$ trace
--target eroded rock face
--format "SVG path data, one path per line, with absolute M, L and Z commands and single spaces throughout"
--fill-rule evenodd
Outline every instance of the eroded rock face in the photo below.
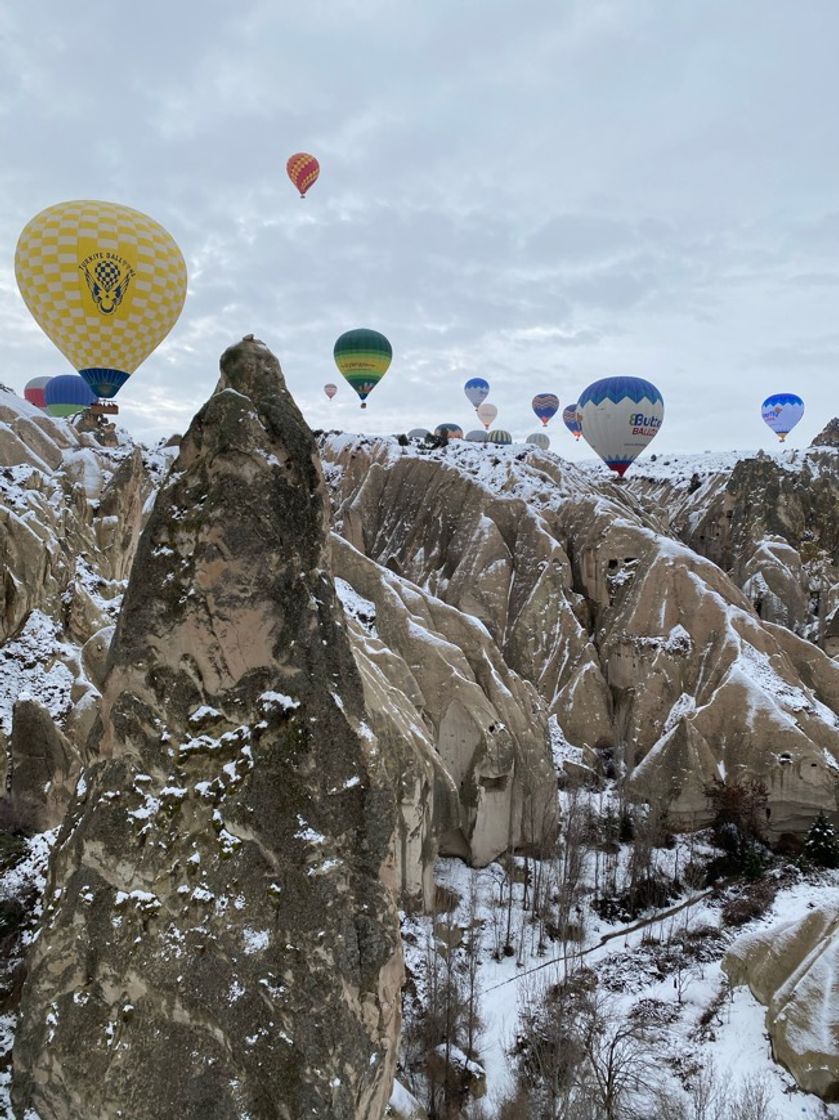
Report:
M 734 985 L 747 984 L 754 995 L 766 1008 L 766 1024 L 776 1059 L 787 1067 L 801 1087 L 829 1101 L 839 1100 L 839 995 L 835 980 L 839 966 L 839 901 L 834 890 L 829 897 L 804 916 L 744 935 L 732 944 L 722 965 Z
M 400 796 L 400 876 L 404 898 L 432 902 L 430 875 L 437 854 L 462 856 L 475 866 L 484 866 L 510 847 L 537 849 L 551 841 L 556 830 L 556 780 L 550 757 L 546 707 L 533 686 L 508 668 L 484 625 L 366 557 L 342 538 L 333 537 L 333 567 L 350 624 L 352 647 L 360 669 L 372 725 L 383 746 L 385 762 Z
M 394 897 L 394 806 L 375 736 L 365 722 L 362 691 L 329 574 L 327 511 L 316 450 L 273 357 L 260 343 L 247 339 L 223 355 L 221 383 L 184 436 L 178 460 L 144 531 L 110 654 L 101 717 L 89 744 L 95 756 L 57 843 L 46 901 L 46 921 L 32 958 L 15 1050 L 13 1099 L 20 1115 L 30 1106 L 45 1120 L 158 1120 L 163 1116 L 292 1120 L 303 1116 L 379 1120 L 390 1094 L 398 1033 L 401 968 Z
M 809 643 L 761 619 L 745 595 L 716 564 L 662 532 L 662 517 L 642 506 L 629 488 L 585 473 L 533 448 L 486 451 L 462 444 L 435 451 L 362 437 L 335 436 L 321 443 L 333 492 L 336 530 L 380 567 L 388 568 L 458 611 L 479 618 L 503 662 L 534 688 L 572 746 L 607 750 L 628 776 L 628 788 L 637 798 L 659 802 L 677 827 L 700 827 L 710 822 L 712 809 L 705 790 L 716 779 L 734 782 L 757 777 L 769 787 L 769 833 L 805 831 L 819 809 L 836 813 L 839 774 L 839 667 Z

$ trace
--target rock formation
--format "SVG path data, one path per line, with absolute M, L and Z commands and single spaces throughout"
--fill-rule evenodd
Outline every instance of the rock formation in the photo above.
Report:
M 829 1101 L 839 1100 L 839 1003 L 837 999 L 836 976 L 839 969 L 839 905 L 834 897 L 812 908 L 805 916 L 744 935 L 731 946 L 724 960 L 724 967 L 733 985 L 747 984 L 757 999 L 767 1007 L 766 1022 L 775 1058 L 788 1068 L 802 1088 Z
M 502 661 L 535 689 L 569 742 L 624 767 L 636 797 L 663 802 L 677 827 L 699 827 L 710 820 L 709 782 L 757 777 L 769 786 L 769 831 L 775 834 L 805 830 L 819 809 L 836 812 L 839 783 L 839 667 L 788 631 L 765 624 L 720 567 L 662 533 L 657 509 L 640 508 L 634 493 L 604 477 L 595 478 L 534 448 L 485 450 L 462 444 L 436 450 L 361 437 L 325 436 L 321 447 L 332 489 L 336 531 L 373 561 L 484 625 Z
M 247 339 L 224 354 L 219 389 L 194 419 L 141 539 L 110 653 L 101 709 L 89 746 L 91 759 L 56 845 L 45 903 L 45 923 L 32 955 L 15 1049 L 13 1099 L 20 1117 L 31 1107 L 45 1120 L 158 1120 L 163 1116 L 292 1120 L 303 1116 L 379 1120 L 390 1094 L 398 1032 L 401 971 L 394 903 L 393 802 L 375 735 L 365 722 L 362 692 L 330 578 L 326 504 L 316 450 L 273 357 L 260 343 Z

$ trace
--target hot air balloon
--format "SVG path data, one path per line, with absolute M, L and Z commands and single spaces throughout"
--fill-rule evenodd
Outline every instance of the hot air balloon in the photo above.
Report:
M 577 402 L 568 406 L 563 410 L 562 417 L 563 421 L 576 440 L 580 439 L 582 435 L 581 427 L 577 412 L 578 408 Z
M 454 423 L 442 423 L 435 428 L 434 434 L 438 436 L 445 434 L 451 439 L 463 439 L 463 431 L 461 427 Z
M 551 418 L 555 415 L 559 408 L 559 401 L 555 394 L 549 393 L 538 394 L 533 398 L 532 405 L 533 410 L 536 415 L 541 421 L 543 425 L 547 425 Z
M 299 192 L 301 199 L 305 198 L 306 193 L 318 178 L 320 169 L 318 160 L 313 156 L 307 153 L 299 152 L 288 158 L 287 165 L 287 173 L 290 179 Z
M 45 404 L 48 415 L 55 417 L 69 417 L 95 404 L 96 396 L 82 377 L 70 374 L 50 378 L 45 390 Z
M 778 436 L 780 442 L 784 442 L 785 438 L 798 423 L 804 414 L 804 402 L 798 395 L 786 393 L 779 393 L 769 397 L 762 403 L 761 412 L 763 420 Z
M 410 430 L 408 433 L 408 438 L 412 439 L 421 440 L 427 438 L 430 434 L 429 430 L 422 428 L 416 428 Z
M 324 391 L 328 399 L 332 400 L 336 395 L 338 390 L 336 385 L 333 383 L 328 383 L 324 385 Z
M 44 392 L 46 386 L 51 379 L 50 377 L 43 376 L 34 378 L 28 381 L 24 388 L 24 397 L 26 401 L 38 408 L 44 411 L 46 406 Z
M 186 296 L 187 272 L 182 254 L 169 233 L 146 215 L 118 204 L 98 201 L 73 201 L 51 206 L 32 219 L 20 234 L 15 257 L 16 278 L 25 303 L 41 327 L 99 398 L 112 398 L 131 375 L 174 327 Z M 102 410 L 116 412 L 116 406 L 102 406 Z
M 468 380 L 464 386 L 464 393 L 471 404 L 477 409 L 480 404 L 485 400 L 489 393 L 490 389 L 489 383 L 485 379 L 476 377 Z
M 502 430 L 493 430 L 488 433 L 487 442 L 499 445 L 507 445 L 512 443 L 512 438 L 509 432 Z
M 488 437 L 486 431 L 478 430 L 474 430 L 466 434 L 465 438 L 467 441 L 483 443 L 487 442 Z
M 659 432 L 665 408 L 660 391 L 648 381 L 635 377 L 612 377 L 599 380 L 587 387 L 578 400 L 577 410 L 583 437 L 608 466 L 621 477 L 639 454 Z
M 392 347 L 387 338 L 375 330 L 361 328 L 346 332 L 339 337 L 334 346 L 334 359 L 340 372 L 359 396 L 362 408 L 366 408 L 366 398 L 386 373 L 392 361 Z
M 543 433 L 537 433 L 530 434 L 525 441 L 538 447 L 542 450 L 548 450 L 550 446 L 550 440 L 548 436 Z
M 487 402 L 479 405 L 476 410 L 478 417 L 488 431 L 499 411 L 496 406 Z

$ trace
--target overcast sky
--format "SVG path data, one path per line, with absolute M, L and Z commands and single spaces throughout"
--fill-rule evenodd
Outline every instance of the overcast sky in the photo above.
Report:
M 797 391 L 808 409 L 788 443 L 804 446 L 839 409 L 839 146 L 837 142 L 839 4 L 832 0 L 387 0 L 144 0 L 136 3 L 46 1 L 0 7 L 0 246 L 1 380 L 20 391 L 31 376 L 68 372 L 66 361 L 33 323 L 14 284 L 13 253 L 21 226 L 43 207 L 71 198 L 107 199 L 146 211 L 175 235 L 191 275 L 180 323 L 120 393 L 121 423 L 145 441 L 185 428 L 216 382 L 219 353 L 252 331 L 278 354 L 290 389 L 312 426 L 385 433 L 447 421 L 476 426 L 461 385 L 476 374 L 490 381 L 499 425 L 522 437 L 540 427 L 529 407 L 534 393 L 554 391 L 565 405 L 597 377 L 624 373 L 651 379 L 665 395 L 665 421 L 651 451 L 771 447 L 775 439 L 760 421 L 759 404 L 769 392 Z M 336 335 L 357 325 L 379 329 L 393 342 L 394 362 L 363 412 L 331 359 Z M 285 159 L 300 149 L 318 155 L 321 178 L 302 202 L 285 176 Z M 573 458 L 592 454 L 574 445 L 557 416 L 548 429 L 554 448 Z M 340 385 L 331 405 L 321 391 L 327 380 Z

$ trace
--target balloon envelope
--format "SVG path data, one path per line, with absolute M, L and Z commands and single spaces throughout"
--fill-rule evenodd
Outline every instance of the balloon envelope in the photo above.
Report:
M 24 388 L 24 397 L 26 401 L 38 408 L 44 410 L 46 406 L 45 397 L 45 387 L 52 378 L 45 376 L 34 378 L 27 382 Z
M 83 410 L 96 402 L 97 398 L 85 381 L 79 375 L 60 375 L 50 379 L 45 390 L 45 398 L 46 410 L 49 415 L 55 417 L 69 417 Z
M 334 398 L 337 393 L 337 386 L 333 383 L 328 383 L 324 385 L 324 391 L 326 395 L 330 400 Z
M 578 405 L 575 403 L 568 406 L 563 410 L 562 417 L 563 421 L 576 440 L 580 439 L 582 434 L 580 422 L 578 416 Z
M 487 442 L 499 445 L 506 445 L 512 443 L 512 438 L 509 432 L 502 430 L 493 430 L 488 433 Z
M 798 395 L 786 393 L 770 395 L 762 404 L 761 412 L 764 422 L 779 436 L 779 440 L 783 442 L 786 436 L 801 419 L 804 412 L 804 402 Z
M 588 387 L 579 398 L 577 411 L 581 424 L 583 437 L 608 466 L 621 477 L 635 459 L 659 431 L 663 419 L 664 407 L 663 399 L 658 389 L 648 381 L 634 377 L 613 377 L 599 380 Z
M 366 407 L 366 398 L 384 376 L 390 366 L 392 359 L 392 347 L 387 338 L 375 330 L 361 328 L 346 332 L 339 337 L 334 345 L 334 359 L 339 370 L 360 398 L 362 407 Z
M 454 423 L 442 423 L 435 428 L 435 435 L 439 436 L 445 433 L 451 439 L 463 439 L 463 431 L 461 427 Z
M 489 384 L 484 378 L 470 378 L 465 384 L 464 392 L 468 400 L 476 409 L 485 400 L 489 393 L 490 389 Z
M 533 410 L 537 417 L 542 421 L 543 425 L 547 425 L 551 418 L 555 415 L 559 408 L 559 401 L 556 395 L 549 393 L 538 394 L 533 398 L 532 405 Z
M 183 256 L 170 234 L 151 218 L 139 212 L 113 203 L 84 200 L 62 203 L 46 209 L 30 221 L 20 235 L 15 256 L 16 279 L 25 303 L 40 326 L 98 396 L 110 399 L 171 330 L 179 316 L 186 296 L 187 273 Z
M 478 430 L 474 430 L 466 434 L 465 438 L 467 441 L 483 443 L 487 442 L 488 436 L 486 431 Z
M 548 450 L 550 446 L 550 439 L 546 434 L 537 432 L 532 434 L 527 437 L 526 442 L 535 445 L 543 450 Z
M 498 410 L 496 406 L 490 403 L 486 402 L 480 404 L 476 410 L 478 417 L 486 429 L 488 430 L 498 414 Z
M 421 428 L 410 429 L 408 433 L 408 438 L 417 440 L 424 439 L 430 435 L 430 433 L 427 429 Z
M 305 197 L 306 193 L 318 178 L 320 169 L 319 161 L 309 153 L 299 152 L 289 157 L 286 167 L 288 176 L 299 192 L 301 199 Z

